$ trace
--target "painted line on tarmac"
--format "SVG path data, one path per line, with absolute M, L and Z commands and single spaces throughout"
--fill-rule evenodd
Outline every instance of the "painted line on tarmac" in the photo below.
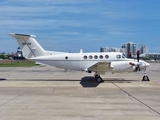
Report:
M 142 101 L 137 98 L 126 91 L 119 86 L 115 83 L 111 81 L 112 85 L 113 84 L 118 88 L 129 96 L 130 96 L 134 99 L 142 104 L 147 107 L 151 110 L 158 114 L 159 116 L 160 114 L 160 112 L 157 111 Z

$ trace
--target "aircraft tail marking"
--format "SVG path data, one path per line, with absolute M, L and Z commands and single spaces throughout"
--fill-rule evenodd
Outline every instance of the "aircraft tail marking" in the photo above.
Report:
M 36 57 L 41 56 L 47 55 L 46 54 L 46 52 L 41 46 L 35 39 L 36 36 L 34 35 L 18 34 L 14 33 L 11 33 L 8 35 L 14 37 L 17 41 L 19 45 L 19 46 L 21 49 L 23 53 L 23 56 L 27 59 Z

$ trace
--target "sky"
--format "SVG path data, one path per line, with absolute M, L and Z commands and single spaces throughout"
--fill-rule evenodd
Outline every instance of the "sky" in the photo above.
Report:
M 16 52 L 18 45 L 15 39 L 7 35 L 11 33 L 32 34 L 37 36 L 36 39 L 41 45 L 45 50 L 61 51 L 68 52 L 79 52 L 80 48 L 85 52 L 99 52 L 101 47 L 121 47 L 123 43 L 130 42 L 136 43 L 138 49 L 140 44 L 147 45 L 150 53 L 160 53 L 160 0 L 0 0 L 0 52 L 5 52 L 7 53 Z

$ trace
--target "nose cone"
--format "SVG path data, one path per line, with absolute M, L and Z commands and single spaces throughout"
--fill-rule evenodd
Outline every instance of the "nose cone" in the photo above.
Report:
M 150 65 L 150 64 L 146 62 L 146 67 L 149 67 Z

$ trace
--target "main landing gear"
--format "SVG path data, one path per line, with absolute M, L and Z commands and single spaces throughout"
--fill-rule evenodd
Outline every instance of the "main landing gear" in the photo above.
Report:
M 103 80 L 100 76 L 99 74 L 95 73 L 95 80 L 98 82 L 96 83 L 100 83 L 104 81 Z

